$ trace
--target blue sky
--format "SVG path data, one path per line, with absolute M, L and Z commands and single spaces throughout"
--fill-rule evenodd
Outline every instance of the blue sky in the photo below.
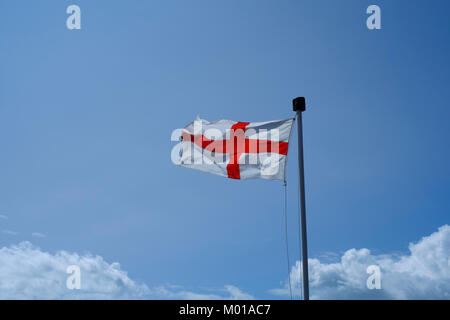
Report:
M 265 121 L 293 117 L 291 99 L 305 95 L 304 135 L 309 253 L 314 259 L 331 252 L 338 255 L 352 248 L 367 248 L 378 254 L 408 251 L 408 244 L 430 234 L 449 221 L 450 203 L 447 196 L 450 189 L 449 115 L 449 3 L 445 1 L 293 1 L 32 1 L 8 0 L 0 3 L 0 215 L 0 229 L 13 231 L 0 233 L 0 246 L 10 246 L 26 239 L 49 253 L 60 250 L 101 255 L 108 262 L 118 261 L 129 276 L 150 286 L 173 284 L 195 291 L 234 285 L 258 298 L 274 298 L 269 290 L 280 286 L 287 276 L 284 244 L 283 191 L 280 181 L 235 181 L 174 166 L 170 159 L 172 130 L 185 126 L 198 115 L 209 120 Z M 291 147 L 287 169 L 290 249 L 291 261 L 299 260 L 297 206 L 297 149 Z M 382 13 L 382 30 L 369 31 L 366 27 L 366 7 L 378 3 Z M 67 30 L 65 9 L 73 3 L 81 6 L 82 30 Z M 32 237 L 34 231 L 46 237 Z M 290 141 L 296 146 L 296 135 Z

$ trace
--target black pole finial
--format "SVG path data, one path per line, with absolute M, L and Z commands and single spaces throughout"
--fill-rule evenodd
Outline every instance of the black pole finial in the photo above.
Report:
M 305 99 L 304 97 L 298 97 L 294 99 L 293 100 L 293 111 L 298 112 L 298 111 L 302 112 L 306 110 L 306 106 Z

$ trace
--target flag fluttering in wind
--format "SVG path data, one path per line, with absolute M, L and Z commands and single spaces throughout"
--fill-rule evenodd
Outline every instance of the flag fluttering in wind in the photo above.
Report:
M 296 118 L 263 122 L 240 122 L 229 120 L 220 120 L 213 122 L 198 118 L 184 128 L 175 130 L 171 137 L 172 141 L 176 141 L 181 137 L 181 141 L 172 149 L 171 156 L 173 162 L 177 165 L 218 175 L 233 179 L 247 179 L 258 178 L 284 181 L 284 206 L 286 229 L 286 244 L 289 284 L 290 293 L 292 297 L 288 243 L 287 227 L 287 185 L 285 177 L 285 173 L 290 136 L 294 121 L 297 118 L 298 137 L 299 209 L 300 213 L 303 299 L 309 300 L 308 254 L 307 249 L 305 189 L 304 172 L 302 114 L 306 109 L 305 97 L 298 97 L 292 100 L 293 110 L 296 114 Z
M 247 179 L 258 178 L 285 181 L 285 172 L 290 134 L 294 122 L 293 118 L 281 120 L 262 122 L 240 122 L 229 120 L 221 120 L 213 122 L 198 118 L 182 130 L 180 148 L 180 156 L 176 163 L 178 165 L 234 179 Z

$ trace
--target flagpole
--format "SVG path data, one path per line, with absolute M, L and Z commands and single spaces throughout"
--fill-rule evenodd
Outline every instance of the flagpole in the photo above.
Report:
M 303 145 L 302 120 L 302 112 L 306 110 L 305 99 L 304 97 L 298 97 L 293 100 L 293 111 L 295 111 L 297 115 L 298 137 L 298 152 L 299 174 L 299 192 L 300 200 L 299 204 L 300 208 L 301 232 L 302 259 L 303 281 L 303 292 L 304 300 L 309 300 L 308 260 L 307 243 L 306 220 L 305 188 L 304 177 L 304 168 Z

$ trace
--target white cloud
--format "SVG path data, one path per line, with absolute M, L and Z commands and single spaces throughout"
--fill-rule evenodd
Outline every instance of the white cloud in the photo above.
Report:
M 309 259 L 310 293 L 312 299 L 450 299 L 450 226 L 444 225 L 436 232 L 422 239 L 416 243 L 409 243 L 409 254 L 403 255 L 394 254 L 382 255 L 374 255 L 367 249 L 351 249 L 345 252 L 338 263 L 324 263 L 317 259 Z M 378 265 L 381 269 L 381 290 L 369 290 L 366 286 L 367 277 L 371 276 L 365 272 L 369 265 Z M 301 262 L 297 261 L 291 272 L 291 282 L 296 292 L 300 292 Z M 283 288 L 270 290 L 271 293 L 288 297 L 287 285 Z
M 37 232 L 33 232 L 32 235 L 33 237 L 38 238 L 44 238 L 46 237 L 45 234 L 44 234 Z
M 231 285 L 227 285 L 222 288 L 213 290 L 209 290 L 208 289 L 209 293 L 197 293 L 185 290 L 184 288 L 179 286 L 166 285 L 162 286 L 156 287 L 151 290 L 152 296 L 158 299 L 175 299 L 198 300 L 251 300 L 256 299 L 251 295 L 243 292 L 238 288 Z
M 14 236 L 19 234 L 20 233 L 10 230 L 3 230 L 2 232 L 7 235 L 9 235 Z
M 60 251 L 53 254 L 45 252 L 28 242 L 19 243 L 21 244 L 0 248 L 0 299 L 253 299 L 253 296 L 232 285 L 227 285 L 219 288 L 202 290 L 195 292 L 176 285 L 167 285 L 151 287 L 131 279 L 118 263 L 107 263 L 101 256 L 85 255 Z M 436 232 L 409 246 L 409 253 L 404 255 L 396 254 L 374 255 L 367 249 L 351 249 L 345 252 L 336 263 L 323 262 L 318 259 L 310 259 L 310 286 L 312 299 L 450 299 L 450 226 L 444 225 Z M 381 269 L 381 290 L 370 290 L 365 286 L 368 275 L 365 271 L 369 265 L 378 265 Z M 81 290 L 70 290 L 66 288 L 67 275 L 66 270 L 69 265 L 78 265 L 81 270 Z M 298 260 L 291 272 L 292 283 L 295 291 L 299 293 L 301 264 Z M 287 285 L 282 288 L 270 290 L 272 294 L 288 297 Z
M 0 293 L 0 299 L 76 299 L 80 298 L 91 299 L 117 299 L 140 298 L 148 292 L 148 288 L 144 285 L 136 283 L 129 278 L 126 273 L 120 269 L 120 265 L 116 263 L 109 264 L 102 259 L 102 257 L 89 255 L 81 256 L 75 253 L 61 251 L 53 255 L 43 251 L 27 242 L 23 242 L 18 245 L 0 248 Z M 70 290 L 66 288 L 66 282 L 68 275 L 66 271 L 69 265 L 78 265 L 81 270 L 81 290 Z
M 7 220 L 9 218 L 5 215 L 0 214 L 0 219 L 5 220 Z
M 132 280 L 120 267 L 118 263 L 109 264 L 101 257 L 88 254 L 84 255 L 62 251 L 53 254 L 42 251 L 28 242 L 24 242 L 8 247 L 0 248 L 0 299 L 252 299 L 253 297 L 243 292 L 236 287 L 229 285 L 219 289 L 209 290 L 205 293 L 196 293 L 179 286 L 168 285 L 151 288 L 144 284 Z M 81 290 L 69 290 L 66 286 L 66 280 L 70 275 L 66 273 L 67 267 L 71 265 L 76 265 L 80 267 L 81 273 Z

